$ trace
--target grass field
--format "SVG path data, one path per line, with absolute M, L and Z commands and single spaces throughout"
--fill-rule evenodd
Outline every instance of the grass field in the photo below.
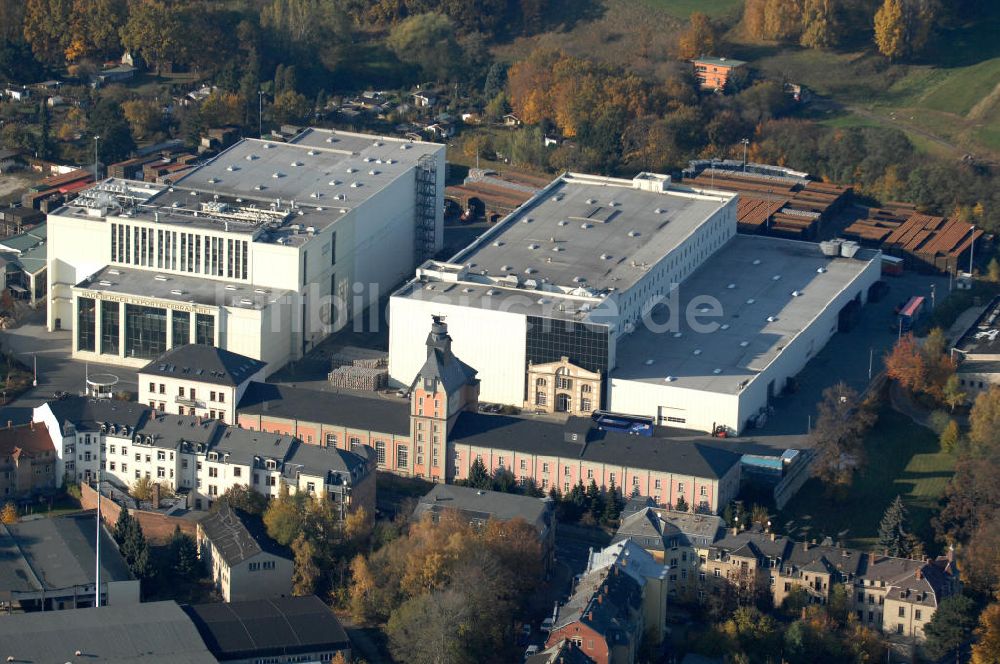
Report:
M 693 12 L 697 11 L 712 16 L 723 15 L 736 8 L 741 4 L 741 0 L 642 0 L 649 6 L 663 10 L 669 14 L 678 18 L 685 19 Z
M 805 85 L 843 108 L 845 113 L 824 123 L 833 126 L 878 126 L 894 127 L 907 133 L 919 150 L 957 157 L 966 152 L 1000 158 L 1000 49 L 993 26 L 1000 26 L 999 20 L 985 21 L 976 29 L 942 38 L 942 51 L 929 59 L 944 65 L 916 64 L 891 64 L 870 50 L 839 52 L 776 48 L 757 44 L 745 44 L 748 54 L 761 55 L 752 59 L 755 67 L 772 77 L 779 77 Z
M 790 521 L 789 533 L 818 539 L 827 535 L 835 538 L 842 533 L 846 544 L 863 548 L 875 546 L 878 526 L 885 508 L 897 495 L 901 495 L 909 510 L 911 527 L 927 544 L 932 544 L 933 532 L 929 524 L 954 468 L 954 457 L 940 452 L 937 437 L 931 432 L 884 405 L 877 423 L 866 438 L 868 462 L 864 470 L 857 475 L 845 499 L 837 502 L 828 497 L 821 483 L 814 479 L 809 480 L 792 502 L 791 507 L 780 514 L 777 523 L 786 528 Z

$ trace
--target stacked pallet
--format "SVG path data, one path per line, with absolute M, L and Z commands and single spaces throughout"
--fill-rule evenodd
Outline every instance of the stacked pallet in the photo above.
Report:
M 740 196 L 737 212 L 738 231 L 746 233 L 762 233 L 798 239 L 812 239 L 817 235 L 822 222 L 826 220 L 850 198 L 851 188 L 827 183 L 782 177 L 770 177 L 756 174 L 709 168 L 700 172 L 692 181 L 695 186 L 737 192 Z
M 386 355 L 356 348 L 343 348 L 331 355 L 331 370 L 328 374 L 328 379 L 331 385 L 338 388 L 365 391 L 376 391 L 387 388 L 388 382 L 388 360 Z

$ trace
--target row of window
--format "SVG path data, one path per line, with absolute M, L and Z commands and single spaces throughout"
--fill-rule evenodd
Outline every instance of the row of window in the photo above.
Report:
M 111 260 L 115 263 L 246 280 L 248 276 L 248 241 L 149 228 L 112 223 L 111 228 Z

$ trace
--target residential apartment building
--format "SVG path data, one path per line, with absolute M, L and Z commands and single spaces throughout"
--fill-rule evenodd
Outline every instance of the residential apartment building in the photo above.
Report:
M 682 571 L 688 561 L 686 578 L 676 577 L 671 565 L 671 595 L 687 601 L 704 601 L 712 594 L 735 593 L 738 598 L 748 600 L 765 596 L 776 606 L 780 606 L 791 593 L 802 592 L 810 603 L 826 604 L 836 586 L 844 586 L 851 596 L 851 610 L 856 613 L 859 623 L 880 631 L 893 638 L 918 645 L 924 641 L 924 628 L 942 599 L 960 590 L 956 569 L 949 558 L 918 560 L 890 557 L 834 545 L 828 541 L 819 544 L 797 541 L 760 528 L 717 530 L 716 536 L 706 545 L 707 533 L 692 540 L 690 535 L 678 536 L 664 525 L 678 520 L 674 514 L 648 507 L 624 518 L 615 541 L 634 541 L 655 556 L 664 555 L 676 560 L 679 552 Z
M 734 59 L 722 57 L 701 57 L 693 60 L 696 77 L 702 89 L 717 91 L 724 91 L 729 78 L 735 70 L 745 67 L 746 62 Z
M 443 245 L 444 145 L 309 128 L 285 143 L 245 138 L 167 186 L 109 177 L 49 214 L 48 275 L 48 330 L 71 329 L 73 358 L 140 368 L 167 350 L 190 343 L 213 345 L 266 362 L 272 371 L 297 358 L 365 309 Z M 352 288 L 361 283 L 367 291 L 359 296 Z
M 356 444 L 369 444 L 374 450 L 379 469 L 438 482 L 466 479 L 473 464 L 480 459 L 489 471 L 510 470 L 520 482 L 534 481 L 545 492 L 555 486 L 566 494 L 578 483 L 618 487 L 626 494 L 638 493 L 651 496 L 658 506 L 675 505 L 682 500 L 699 512 L 713 514 L 738 495 L 740 479 L 740 455 L 717 445 L 666 437 L 661 429 L 648 436 L 636 436 L 605 429 L 590 418 L 572 417 L 563 422 L 527 416 L 513 416 L 479 412 L 479 383 L 475 370 L 455 356 L 445 320 L 435 316 L 425 343 L 425 361 L 412 380 L 406 397 L 366 397 L 261 384 L 251 385 L 238 408 L 237 423 L 245 428 L 299 436 L 303 441 L 349 449 Z
M 166 414 L 138 404 L 72 397 L 36 407 L 33 418 L 47 427 L 71 481 L 88 481 L 96 476 L 99 454 L 104 479 L 126 488 L 145 477 L 187 497 L 189 507 L 197 510 L 208 509 L 231 486 L 244 485 L 266 496 L 276 496 L 284 485 L 293 493 L 301 491 L 328 496 L 343 513 L 361 504 L 373 511 L 375 502 L 374 460 L 368 449 L 361 446 L 352 451 L 306 445 L 291 436 L 242 429 L 196 416 Z
M 428 493 L 419 499 L 413 513 L 413 518 L 419 520 L 425 516 L 437 520 L 443 512 L 456 511 L 465 519 L 479 527 L 484 526 L 489 520 L 504 521 L 520 519 L 535 528 L 542 548 L 542 559 L 547 570 L 554 559 L 556 522 L 554 501 L 549 498 L 541 498 L 473 488 L 451 484 L 436 484 Z
M 15 427 L 9 425 L 0 431 L 0 499 L 7 500 L 27 497 L 33 494 L 54 490 L 59 483 L 56 476 L 57 458 L 56 451 L 47 429 L 32 423 Z
M 557 607 L 552 629 L 546 642 L 546 647 L 552 647 L 567 639 L 585 655 L 598 664 L 633 664 L 643 639 L 649 639 L 654 643 L 660 642 L 664 635 L 667 600 L 667 568 L 655 562 L 651 556 L 635 543 L 625 540 L 590 555 L 586 571 L 579 577 L 569 600 Z
M 138 372 L 138 401 L 158 411 L 195 416 L 232 423 L 236 421 L 236 406 L 252 380 L 263 380 L 266 364 L 258 360 L 209 345 L 189 344 L 173 348 L 148 364 Z
M 658 562 L 669 566 L 669 594 L 674 601 L 689 601 L 698 596 L 699 580 L 704 574 L 702 562 L 708 560 L 710 546 L 719 539 L 724 528 L 724 521 L 716 515 L 676 511 L 657 508 L 654 502 L 648 499 L 631 499 L 623 512 L 620 526 L 612 542 L 617 542 L 629 539 L 641 546 Z
M 209 572 L 215 587 L 226 602 L 292 596 L 293 555 L 290 550 L 279 545 L 267 535 L 260 518 L 245 514 L 222 501 L 213 512 L 198 523 L 197 542 L 200 559 Z

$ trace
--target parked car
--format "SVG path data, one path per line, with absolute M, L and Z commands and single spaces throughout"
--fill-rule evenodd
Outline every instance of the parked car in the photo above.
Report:
M 541 624 L 540 628 L 543 632 L 547 632 L 551 631 L 554 623 L 554 619 L 552 617 L 548 617 L 543 620 Z
M 524 659 L 526 660 L 533 655 L 537 654 L 540 651 L 539 646 L 535 645 L 529 645 L 526 650 L 524 654 Z

